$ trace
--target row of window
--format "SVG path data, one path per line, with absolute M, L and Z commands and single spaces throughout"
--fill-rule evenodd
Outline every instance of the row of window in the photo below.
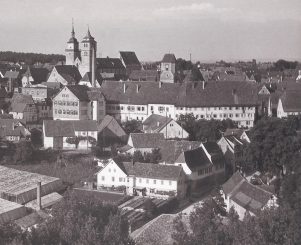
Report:
M 207 174 L 212 172 L 212 165 L 211 167 L 199 170 L 198 171 L 198 175 L 202 175 Z
M 126 182 L 126 178 L 119 177 L 119 182 Z M 161 183 L 159 184 L 164 185 L 165 183 L 165 181 L 164 180 L 160 180 L 160 182 L 158 179 L 158 183 Z M 113 181 L 114 183 L 116 178 L 113 175 L 111 178 L 112 183 Z M 150 182 L 150 179 L 146 179 L 145 182 L 147 184 L 151 183 Z M 153 184 L 157 184 L 157 180 L 155 179 L 153 179 Z M 101 176 L 101 180 L 104 181 L 105 181 L 105 176 Z M 140 183 L 142 183 L 143 182 L 141 178 L 139 178 L 138 181 Z M 169 185 L 172 185 L 172 181 L 168 181 Z M 129 182 L 129 179 L 127 179 L 127 182 Z M 116 172 L 115 168 L 113 171 Z M 109 168 L 109 172 L 111 171 Z
M 107 110 L 111 110 L 124 111 L 124 110 L 131 111 L 136 111 L 134 110 L 141 111 L 145 111 L 145 107 L 141 106 L 126 106 L 128 107 L 123 106 L 115 105 L 117 106 L 113 105 L 107 105 Z
M 205 110 L 209 111 L 212 110 L 240 110 L 240 109 L 244 110 L 248 109 L 250 110 L 253 108 L 251 107 L 203 107 L 199 108 L 195 107 L 196 108 L 182 107 L 176 107 L 176 110 L 184 110 L 191 111 L 196 110 L 194 111 L 199 110 L 203 111 Z
M 78 106 L 78 102 L 66 101 L 55 101 L 53 102 L 55 106 L 56 105 L 69 106 Z
M 74 110 L 67 110 L 55 109 L 54 112 L 54 114 L 59 114 L 74 115 L 78 115 L 78 111 Z

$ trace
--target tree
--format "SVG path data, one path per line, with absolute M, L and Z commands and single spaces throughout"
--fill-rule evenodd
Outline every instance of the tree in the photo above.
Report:
M 144 162 L 157 164 L 161 160 L 161 156 L 160 149 L 152 149 L 152 152 L 150 153 L 146 153 L 144 157 Z
M 127 134 L 134 133 L 140 133 L 141 131 L 141 129 L 142 125 L 140 121 L 136 120 L 132 120 L 124 122 L 122 126 L 123 126 L 124 129 Z
M 301 140 L 296 135 L 296 131 L 295 124 L 291 120 L 287 120 L 272 118 L 262 118 L 250 132 L 250 137 L 251 143 L 244 148 L 242 158 L 240 161 L 245 172 L 254 170 L 258 170 L 266 172 L 270 172 L 276 175 L 280 173 L 283 175 L 286 169 L 288 171 L 292 171 L 293 166 L 295 163 L 298 153 L 301 148 Z

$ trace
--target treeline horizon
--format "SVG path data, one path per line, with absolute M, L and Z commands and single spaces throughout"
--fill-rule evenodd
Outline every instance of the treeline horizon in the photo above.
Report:
M 24 62 L 29 65 L 31 65 L 37 62 L 46 63 L 56 63 L 60 61 L 64 61 L 65 60 L 65 56 L 64 55 L 56 54 L 46 54 L 40 53 L 24 52 L 4 51 L 0 51 L 0 61 L 13 62 L 15 63 L 20 62 Z

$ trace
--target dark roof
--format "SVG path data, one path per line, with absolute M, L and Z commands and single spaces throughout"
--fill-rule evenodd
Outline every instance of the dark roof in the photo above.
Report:
M 164 134 L 160 133 L 132 133 L 128 136 L 132 139 L 134 149 L 135 148 L 158 148 L 158 145 L 160 140 L 164 140 Z
M 24 136 L 26 135 L 24 127 L 25 126 L 25 122 L 24 120 L 16 119 L 0 119 L 0 135 L 3 136 Z
M 161 140 L 159 144 L 159 145 L 161 156 L 162 161 L 164 162 L 173 164 L 179 157 L 185 151 L 195 149 L 199 147 L 201 143 L 196 141 L 192 141 L 182 140 L 181 141 L 175 140 Z
M 232 136 L 232 135 L 237 137 L 240 138 L 242 134 L 243 134 L 245 130 L 242 129 L 232 128 L 233 129 L 227 128 L 225 132 L 224 131 L 224 136 Z
M 239 184 L 245 180 L 242 175 L 238 172 L 235 172 L 231 177 L 231 178 L 226 181 L 222 186 L 223 192 L 227 195 L 233 191 L 235 187 L 237 187 Z
M 89 101 L 89 94 L 88 96 L 89 88 L 85 85 L 67 85 L 67 88 L 81 101 Z
M 130 80 L 139 81 L 155 81 L 159 80 L 159 76 L 158 71 L 154 70 L 134 70 L 130 73 L 129 78 Z
M 148 117 L 148 118 L 144 120 L 142 124 L 143 124 L 143 131 L 151 133 L 158 132 L 163 128 L 171 121 L 173 120 L 173 119 L 159 115 L 155 114 L 153 114 Z
M 184 152 L 185 161 L 190 170 L 195 169 L 199 167 L 203 167 L 208 166 L 213 164 L 211 162 L 204 151 L 202 147 L 200 147 L 193 150 L 189 150 Z
M 94 37 L 91 36 L 89 28 L 88 27 L 87 33 L 83 39 L 82 42 L 89 42 L 94 41 Z
M 24 74 L 22 75 L 26 77 L 32 76 L 34 80 L 34 84 L 40 83 L 42 82 L 46 82 L 48 77 L 48 73 L 49 73 L 47 69 L 45 68 L 32 68 L 28 67 L 28 68 Z
M 70 120 L 66 121 L 58 120 L 44 120 L 45 134 L 45 136 L 50 137 L 70 137 L 75 136 L 75 131 L 97 131 L 97 123 L 96 121 L 88 120 Z
M 100 133 L 105 129 L 107 128 L 108 129 L 112 132 L 119 137 L 127 136 L 126 135 L 126 134 L 122 127 L 119 124 L 116 120 L 116 119 L 109 115 L 106 115 L 102 121 L 101 122 L 99 126 L 98 124 L 98 132 Z
M 220 154 L 222 153 L 220 148 L 216 142 L 209 141 L 204 143 L 203 144 L 203 145 L 206 149 L 209 154 L 211 155 L 216 154 Z
M 97 65 L 97 69 L 126 69 L 119 58 L 112 58 L 106 57 L 108 58 L 97 58 L 96 61 Z
M 80 81 L 83 81 L 88 82 L 92 85 L 93 85 L 92 82 L 92 73 L 90 72 L 86 72 L 85 74 Z M 99 81 L 99 84 L 101 84 L 102 78 L 98 72 L 95 73 L 95 78 L 98 83 Z
M 59 89 L 61 87 L 61 83 L 57 82 L 43 82 L 40 84 L 47 86 L 48 88 L 55 89 Z
M 54 67 L 59 74 L 66 80 L 68 84 L 77 84 L 81 79 L 82 78 L 79 71 L 77 67 L 72 65 L 58 65 Z
M 297 90 L 295 91 L 286 91 L 281 97 L 281 101 L 285 112 L 301 112 L 301 90 Z
M 168 53 L 169 54 L 165 54 L 162 60 L 162 62 L 167 63 L 176 63 L 176 58 L 174 54 Z
M 110 103 L 138 104 L 142 105 L 149 104 L 172 104 L 176 106 L 197 107 L 218 106 L 248 106 L 257 104 L 257 89 L 254 83 L 244 82 L 229 82 L 225 83 L 221 82 L 210 82 L 206 84 L 204 90 L 202 84 L 203 83 L 164 83 L 159 86 L 159 82 L 128 82 L 104 81 L 102 84 L 101 89 L 109 104 Z M 137 93 L 137 85 L 140 87 Z
M 120 51 L 120 54 L 123 61 L 126 67 L 129 66 L 139 66 L 141 69 L 141 65 L 135 53 L 136 52 L 128 51 Z
M 178 166 L 168 165 L 164 165 L 148 163 L 142 163 L 138 162 L 133 164 L 134 163 L 129 162 L 125 162 L 123 163 L 119 163 L 118 165 L 125 171 L 127 175 L 133 175 L 137 177 L 148 178 L 156 179 L 160 179 L 177 180 L 179 177 L 182 170 L 182 167 Z

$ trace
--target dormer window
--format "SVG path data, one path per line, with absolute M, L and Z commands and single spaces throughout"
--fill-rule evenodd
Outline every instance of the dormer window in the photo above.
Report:
M 165 66 L 166 71 L 168 71 L 169 67 L 169 65 L 167 63 Z

